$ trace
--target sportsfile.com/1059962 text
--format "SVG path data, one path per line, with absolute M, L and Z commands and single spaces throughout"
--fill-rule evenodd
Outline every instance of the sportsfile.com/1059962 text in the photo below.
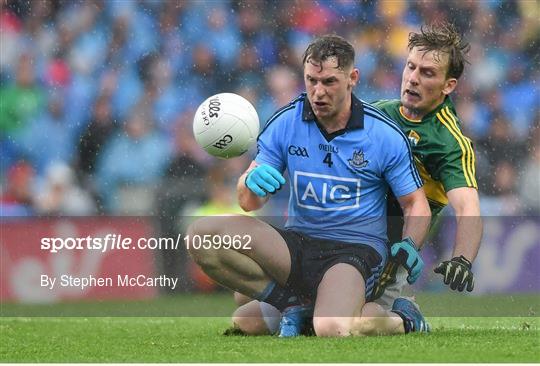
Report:
M 107 234 L 105 237 L 94 237 L 90 236 L 82 237 L 45 237 L 41 239 L 41 250 L 49 251 L 51 253 L 56 253 L 62 250 L 95 250 L 103 252 L 111 250 L 147 249 L 154 250 L 176 250 L 182 246 L 189 248 L 201 249 L 240 249 L 249 250 L 252 239 L 250 235 L 186 235 L 178 234 L 175 238 L 171 237 L 142 237 L 135 240 L 133 238 L 124 236 L 120 234 Z

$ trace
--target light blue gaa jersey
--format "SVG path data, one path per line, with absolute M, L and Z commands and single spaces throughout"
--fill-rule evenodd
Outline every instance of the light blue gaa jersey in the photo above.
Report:
M 345 129 L 329 134 L 317 123 L 306 95 L 302 94 L 288 105 L 277 111 L 268 121 L 258 138 L 258 152 L 255 160 L 259 164 L 268 164 L 283 173 L 287 168 L 290 179 L 290 195 L 286 228 L 299 231 L 314 237 L 371 245 L 386 259 L 386 196 L 389 186 L 397 197 L 412 193 L 423 185 L 416 169 L 407 139 L 397 125 L 376 108 L 352 96 L 352 114 Z

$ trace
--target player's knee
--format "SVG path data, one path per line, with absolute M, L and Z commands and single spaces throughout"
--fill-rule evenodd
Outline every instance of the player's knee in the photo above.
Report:
M 206 236 L 223 236 L 226 234 L 230 235 L 228 231 L 235 228 L 236 224 L 237 216 L 233 216 L 215 215 L 216 216 L 203 217 L 199 218 L 190 224 L 187 229 L 186 236 L 190 240 L 185 240 L 185 244 L 188 250 L 197 249 L 198 247 L 202 247 L 202 240 L 206 234 Z
M 235 327 L 240 329 L 244 332 L 248 334 L 250 334 L 249 329 L 249 323 L 248 319 L 244 313 L 242 308 L 241 307 L 236 309 L 232 316 L 232 320 L 233 324 Z
M 212 234 L 214 230 L 213 225 L 213 220 L 214 221 L 212 217 L 203 217 L 195 220 L 189 225 L 186 231 L 186 238 L 189 238 L 189 240 L 185 240 L 185 243 L 188 250 L 194 248 L 193 243 L 193 238 L 197 236 L 201 236 L 205 235 Z
M 246 317 L 239 315 L 231 317 L 235 327 L 239 329 L 244 333 L 248 335 L 259 335 L 264 334 L 264 330 L 261 330 L 256 321 L 252 318 Z
M 249 310 L 244 307 L 240 307 L 233 313 L 232 320 L 235 327 L 241 330 L 248 335 L 264 335 L 269 334 L 269 331 L 261 316 L 258 317 L 253 315 Z
M 346 317 L 315 317 L 313 320 L 313 324 L 315 332 L 318 337 L 345 337 L 351 335 L 351 319 Z

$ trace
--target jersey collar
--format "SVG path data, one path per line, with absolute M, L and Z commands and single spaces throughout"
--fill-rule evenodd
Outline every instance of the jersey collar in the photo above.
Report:
M 364 110 L 362 101 L 357 98 L 353 93 L 352 96 L 351 111 L 351 115 L 344 130 L 337 131 L 333 133 L 335 133 L 347 130 L 364 129 Z M 316 118 L 310 104 L 306 94 L 304 92 L 304 99 L 302 115 L 302 120 L 306 122 L 317 122 Z
M 450 96 L 448 95 L 447 95 L 441 104 L 440 104 L 432 111 L 425 116 L 424 116 L 423 120 L 432 118 L 444 108 L 448 106 L 453 113 L 455 114 L 455 108 L 452 100 Z

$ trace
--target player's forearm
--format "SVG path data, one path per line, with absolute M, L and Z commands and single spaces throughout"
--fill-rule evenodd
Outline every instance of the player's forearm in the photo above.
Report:
M 467 211 L 460 213 L 456 213 L 457 226 L 455 244 L 453 253 L 453 257 L 458 257 L 462 255 L 472 263 L 475 259 L 479 250 L 483 229 L 483 223 L 479 211 L 474 210 L 474 206 Z
M 403 211 L 404 217 L 403 240 L 393 244 L 390 249 L 391 259 L 404 267 L 408 271 L 407 282 L 412 285 L 421 274 L 424 264 L 422 259 L 417 250 L 421 248 L 426 237 L 430 221 L 431 213 L 424 191 L 420 188 L 413 192 L 404 196 L 397 197 Z
M 409 237 L 413 239 L 418 248 L 421 248 L 427 236 L 431 219 L 431 212 L 428 204 L 424 197 L 424 199 L 416 199 L 407 206 L 402 207 L 404 215 L 404 219 L 403 238 Z
M 258 210 L 265 204 L 268 199 L 268 197 L 261 198 L 256 195 L 245 185 L 245 180 L 247 175 L 246 171 L 239 179 L 237 185 L 237 197 L 239 206 L 245 211 L 249 212 L 250 211 Z
M 472 263 L 476 257 L 480 246 L 483 228 L 478 193 L 475 188 L 463 187 L 447 192 L 450 203 L 454 208 L 457 222 L 457 226 L 453 257 L 458 257 L 462 255 Z

